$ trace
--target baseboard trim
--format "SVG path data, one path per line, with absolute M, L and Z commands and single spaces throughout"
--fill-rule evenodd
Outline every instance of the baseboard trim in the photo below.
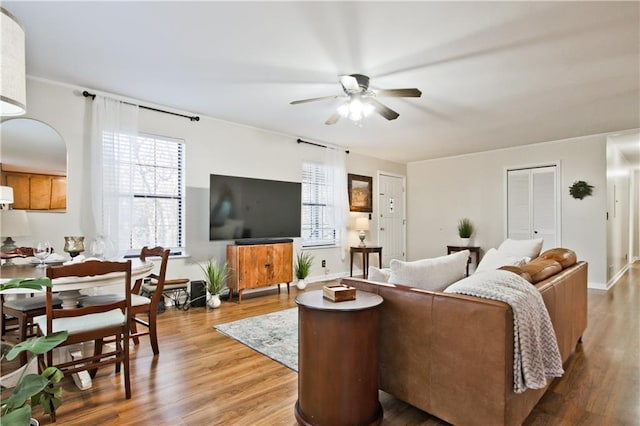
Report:
M 348 272 L 339 272 L 339 273 L 311 276 L 313 277 L 309 277 L 305 280 L 309 283 L 313 283 L 332 280 L 337 280 L 348 276 Z
M 625 264 L 609 281 L 607 284 L 607 290 L 611 288 L 615 285 L 617 284 L 617 283 L 628 270 L 629 268 L 629 264 Z
M 588 282 L 587 287 L 589 289 L 595 290 L 606 291 L 608 290 L 608 287 L 606 283 L 592 282 Z

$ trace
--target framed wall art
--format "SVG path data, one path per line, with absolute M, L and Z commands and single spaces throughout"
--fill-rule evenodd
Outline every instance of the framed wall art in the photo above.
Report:
M 372 213 L 372 177 L 358 175 L 352 174 L 348 174 L 348 190 L 350 210 L 352 212 L 365 212 Z

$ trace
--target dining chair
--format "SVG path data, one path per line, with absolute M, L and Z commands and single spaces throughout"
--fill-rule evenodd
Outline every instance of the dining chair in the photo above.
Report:
M 165 283 L 165 279 L 168 259 L 171 250 L 160 247 L 149 248 L 145 246 L 141 249 L 140 260 L 145 261 L 150 257 L 160 257 L 161 261 L 158 274 L 150 274 L 147 278 L 154 279 L 156 290 L 148 297 L 139 294 L 143 285 L 143 278 L 139 278 L 134 284 L 131 291 L 131 307 L 130 314 L 131 318 L 130 327 L 130 338 L 132 338 L 135 345 L 139 345 L 139 336 L 149 335 L 151 345 L 154 355 L 159 355 L 159 349 L 156 320 L 157 316 L 158 306 L 161 299 Z M 114 301 L 122 297 L 121 295 L 109 294 L 104 295 L 86 296 L 81 298 L 79 302 L 80 306 L 91 306 L 97 304 L 102 304 Z M 141 325 L 145 327 L 144 331 L 138 331 L 137 325 Z M 148 317 L 146 320 L 139 316 L 144 314 Z
M 41 356 L 41 366 L 56 366 L 66 375 L 84 371 L 95 372 L 98 368 L 110 364 L 115 364 L 115 372 L 119 374 L 122 363 L 124 372 L 125 394 L 127 399 L 131 399 L 131 392 L 129 366 L 129 341 L 131 298 L 131 261 L 121 262 L 91 260 L 65 265 L 48 267 L 46 276 L 53 280 L 65 277 L 84 277 L 99 276 L 114 273 L 122 273 L 122 282 L 124 297 L 109 304 L 64 309 L 54 306 L 52 286 L 47 288 L 46 297 L 46 314 L 33 319 L 38 326 L 41 335 L 47 335 L 58 331 L 67 330 L 69 334 L 67 340 L 58 347 L 80 344 L 84 342 L 94 342 L 93 356 L 72 357 L 72 361 L 61 361 L 54 364 L 52 350 L 46 354 L 46 362 Z M 103 352 L 104 340 L 110 338 L 115 339 L 115 348 Z M 55 412 L 51 418 L 55 421 Z

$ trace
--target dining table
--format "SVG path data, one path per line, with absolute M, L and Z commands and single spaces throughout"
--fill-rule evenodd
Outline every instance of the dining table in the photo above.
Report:
M 52 288 L 54 292 L 58 292 L 61 300 L 63 308 L 72 308 L 77 306 L 77 301 L 83 294 L 81 290 L 95 293 L 97 288 L 119 285 L 122 279 L 122 273 L 113 273 L 105 275 L 82 277 L 67 277 L 54 279 L 52 282 Z M 37 278 L 46 276 L 46 268 L 41 268 L 37 267 L 32 264 L 21 264 L 3 265 L 0 269 L 0 283 L 8 281 L 14 278 Z M 132 280 L 132 286 L 138 278 L 142 278 L 149 275 L 154 265 L 153 262 L 148 260 L 144 261 L 138 258 L 132 258 L 132 270 L 131 274 Z M 10 289 L 3 292 L 5 294 L 44 293 L 46 290 L 38 291 L 26 289 Z

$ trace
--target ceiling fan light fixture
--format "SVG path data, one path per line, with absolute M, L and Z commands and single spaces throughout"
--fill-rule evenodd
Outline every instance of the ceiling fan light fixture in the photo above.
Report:
M 348 102 L 343 104 L 338 107 L 338 112 L 342 117 L 347 118 L 355 122 L 361 122 L 363 118 L 367 117 L 373 113 L 375 109 L 373 105 L 366 101 L 363 101 L 359 98 L 353 98 Z

